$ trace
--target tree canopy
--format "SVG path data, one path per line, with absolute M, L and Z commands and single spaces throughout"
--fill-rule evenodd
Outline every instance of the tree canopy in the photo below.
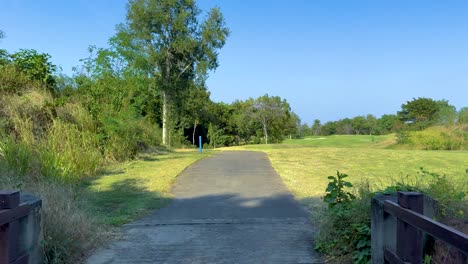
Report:
M 218 50 L 223 47 L 229 34 L 222 14 L 218 8 L 211 9 L 204 20 L 200 22 L 199 16 L 201 12 L 194 1 L 190 0 L 130 0 L 128 7 L 126 22 L 117 26 L 118 32 L 112 40 L 131 65 L 147 72 L 154 82 L 157 91 L 162 99 L 162 123 L 163 131 L 162 138 L 163 144 L 168 144 L 168 127 L 171 108 L 177 99 L 177 95 L 192 87 L 191 82 L 203 86 L 210 70 L 214 70 L 218 65 Z

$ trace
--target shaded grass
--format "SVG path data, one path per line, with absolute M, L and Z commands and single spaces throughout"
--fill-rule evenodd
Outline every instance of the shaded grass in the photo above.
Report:
M 87 201 L 86 210 L 95 215 L 98 221 L 102 223 L 117 226 L 127 223 L 146 214 L 151 210 L 160 208 L 167 204 L 171 199 L 171 189 L 176 178 L 184 169 L 201 158 L 211 155 L 213 152 L 205 151 L 202 155 L 195 151 L 177 151 L 165 154 L 147 154 L 143 155 L 137 160 L 128 163 L 115 165 L 108 167 L 104 173 L 98 177 L 87 181 L 83 184 L 83 188 Z
M 323 196 L 328 182 L 327 176 L 334 175 L 338 170 L 349 175 L 348 181 L 355 183 L 367 181 L 371 184 L 379 186 L 387 185 L 397 180 L 414 180 L 421 166 L 430 171 L 445 175 L 453 180 L 454 184 L 462 184 L 467 187 L 468 174 L 464 173 L 468 166 L 468 152 L 460 151 L 433 151 L 381 149 L 382 145 L 369 141 L 371 136 L 334 136 L 319 140 L 289 140 L 282 144 L 262 145 L 252 145 L 225 149 L 256 150 L 266 152 L 270 159 L 274 168 L 280 175 L 283 181 L 298 200 L 311 209 L 323 206 L 318 197 Z M 387 140 L 392 136 L 379 136 L 380 143 Z M 331 147 L 334 143 L 339 147 Z

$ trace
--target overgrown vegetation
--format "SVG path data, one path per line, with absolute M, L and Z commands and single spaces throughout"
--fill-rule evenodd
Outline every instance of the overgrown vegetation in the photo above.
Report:
M 328 204 L 328 208 L 320 217 L 321 226 L 316 240 L 316 249 L 328 256 L 330 261 L 334 263 L 370 263 L 371 256 L 370 207 L 372 196 L 379 193 L 390 194 L 400 191 L 417 191 L 427 194 L 438 202 L 436 217 L 438 221 L 446 222 L 455 218 L 468 218 L 468 201 L 466 197 L 467 185 L 453 185 L 447 177 L 436 173 L 427 171 L 422 168 L 415 177 L 407 177 L 388 186 L 371 186 L 367 181 L 355 187 L 351 183 L 344 180 L 348 175 L 337 172 L 337 176 L 329 176 L 330 182 L 327 188 L 323 201 Z M 437 254 L 438 252 L 430 251 L 429 254 Z
M 405 146 L 413 149 L 436 150 L 468 150 L 468 125 L 459 125 L 457 126 L 435 126 L 419 131 L 414 131 L 402 132 L 398 134 L 398 141 L 403 147 Z

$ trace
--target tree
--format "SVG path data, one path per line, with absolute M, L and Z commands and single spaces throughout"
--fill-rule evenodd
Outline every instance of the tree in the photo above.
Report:
M 366 118 L 363 116 L 357 116 L 352 119 L 352 125 L 354 134 L 358 134 L 356 135 L 363 134 L 369 134 L 369 127 Z
M 460 109 L 458 113 L 458 123 L 461 124 L 468 124 L 468 107 L 464 107 Z
M 295 113 L 291 111 L 289 115 L 289 118 L 286 119 L 286 123 L 283 125 L 285 125 L 284 132 L 285 135 L 289 135 L 290 140 L 294 134 L 295 139 L 296 138 L 300 137 L 299 130 L 301 125 L 301 121 L 298 115 Z
M 51 55 L 44 53 L 39 53 L 35 50 L 29 49 L 22 49 L 18 52 L 14 53 L 10 55 L 12 64 L 18 69 L 26 74 L 30 79 L 39 81 L 47 85 L 50 90 L 54 91 L 56 82 L 54 75 L 57 69 L 55 65 L 50 62 Z
M 332 135 L 336 134 L 337 126 L 337 122 L 332 121 L 328 121 L 330 122 L 327 122 L 321 126 L 321 135 L 328 136 L 328 135 Z
M 299 137 L 302 137 L 309 136 L 313 135 L 311 128 L 309 127 L 307 123 L 303 123 L 298 127 L 298 131 Z
M 442 125 L 453 125 L 455 122 L 457 118 L 457 114 L 456 107 L 452 105 L 449 104 L 447 100 L 439 100 L 438 102 L 437 100 L 438 108 L 437 116 L 438 118 L 438 123 Z
M 397 113 L 401 121 L 406 122 L 412 123 L 416 128 L 422 129 L 430 125 L 432 121 L 436 118 L 438 113 L 439 107 L 438 103 L 432 99 L 428 98 L 419 98 L 411 100 L 401 106 L 402 110 Z
M 289 105 L 285 100 L 281 100 L 280 96 L 273 96 L 271 97 L 266 94 L 258 98 L 254 101 L 253 110 L 253 115 L 254 119 L 261 124 L 264 138 L 265 144 L 268 144 L 269 133 L 274 131 L 274 135 L 278 136 L 277 132 L 282 133 L 285 125 L 290 117 L 290 109 Z
M 353 120 L 352 120 L 348 118 L 346 118 L 336 121 L 336 134 L 352 134 L 354 133 L 353 128 Z
M 315 119 L 313 125 L 311 126 L 312 134 L 316 136 L 321 134 L 321 123 L 319 119 Z
M 2 49 L 0 49 L 0 66 L 5 64 L 9 61 L 8 56 L 8 54 L 6 50 Z M 1 29 L 0 31 L 0 40 L 4 38 L 5 36 L 4 32 Z
M 210 101 L 210 94 L 207 90 L 202 87 L 196 87 L 189 90 L 189 92 L 185 94 L 185 99 L 183 100 L 184 104 L 181 106 L 183 109 L 182 113 L 183 113 L 182 119 L 184 119 L 184 123 L 193 127 L 192 138 L 192 144 L 195 145 L 195 136 L 197 127 L 201 122 L 207 118 L 207 107 Z
M 383 114 L 377 121 L 377 127 L 379 131 L 380 134 L 386 134 L 392 132 L 394 129 L 395 124 L 399 121 L 398 117 L 396 115 L 392 114 Z
M 134 66 L 147 71 L 154 81 L 162 99 L 162 125 L 163 129 L 162 138 L 163 144 L 167 145 L 168 125 L 170 109 L 175 100 L 175 96 L 186 91 L 194 80 L 198 85 L 203 85 L 209 71 L 217 68 L 218 64 L 217 56 L 218 50 L 224 46 L 229 31 L 225 24 L 223 16 L 219 9 L 214 8 L 209 11 L 206 19 L 200 23 L 199 18 L 200 11 L 193 0 L 130 0 L 125 24 L 117 25 L 117 35 L 110 41 L 117 44 L 121 52 Z

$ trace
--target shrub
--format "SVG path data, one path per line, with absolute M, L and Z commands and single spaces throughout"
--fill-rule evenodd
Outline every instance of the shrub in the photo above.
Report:
M 102 119 L 103 128 L 99 136 L 104 147 L 104 155 L 107 160 L 116 161 L 121 161 L 135 157 L 138 152 L 144 150 L 149 146 L 160 145 L 160 137 L 161 133 L 159 128 L 151 123 L 149 120 L 141 118 L 139 119 L 135 118 L 131 113 L 121 113 L 116 116 L 107 116 Z
M 330 182 L 326 190 L 326 194 L 323 200 L 328 204 L 328 209 L 322 217 L 315 248 L 319 251 L 326 254 L 336 263 L 348 263 L 352 261 L 355 263 L 367 263 L 370 259 L 370 214 L 368 209 L 370 204 L 369 188 L 368 185 L 363 185 L 357 188 L 356 196 L 345 190 L 345 187 L 350 188 L 354 187 L 351 183 L 344 180 L 348 175 L 337 172 L 337 176 L 329 176 Z
M 463 129 L 466 129 L 462 126 L 440 127 L 431 127 L 421 131 L 417 131 L 401 133 L 397 134 L 398 139 L 396 140 L 400 144 L 406 144 L 416 149 L 433 150 L 459 150 L 468 148 L 468 133 Z
M 420 172 L 414 177 L 403 179 L 383 188 L 371 189 L 368 183 L 361 184 L 355 187 L 350 183 L 345 181 L 346 175 L 337 173 L 337 177 L 333 176 L 328 177 L 331 181 L 327 187 L 324 202 L 328 204 L 328 209 L 324 211 L 319 221 L 320 225 L 316 240 L 316 249 L 328 256 L 332 263 L 368 263 L 370 259 L 370 206 L 372 196 L 377 193 L 394 193 L 398 191 L 419 191 L 428 195 L 437 201 L 438 205 L 437 220 L 447 224 L 453 219 L 468 217 L 468 206 L 466 198 L 466 182 L 460 185 L 454 184 L 444 176 L 436 173 L 429 172 L 421 168 Z M 350 192 L 344 188 L 353 188 Z
M 20 93 L 23 91 L 28 90 L 33 87 L 42 87 L 41 83 L 37 81 L 30 80 L 30 78 L 25 74 L 12 65 L 0 65 L 0 94 L 15 93 Z

